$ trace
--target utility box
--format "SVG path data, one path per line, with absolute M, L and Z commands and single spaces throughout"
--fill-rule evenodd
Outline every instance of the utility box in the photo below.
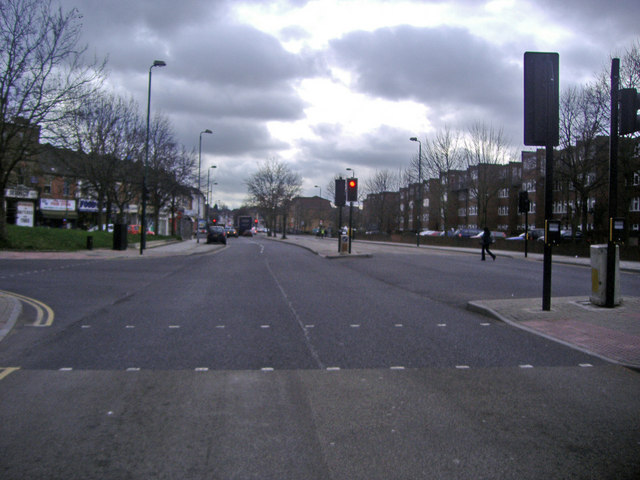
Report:
M 591 268 L 592 288 L 590 299 L 591 303 L 600 306 L 605 306 L 606 302 L 606 287 L 607 265 L 607 257 L 608 245 L 592 245 L 590 248 Z M 614 271 L 615 278 L 614 305 L 619 305 L 622 300 L 620 296 L 620 281 L 619 258 L 619 246 L 616 244 L 615 261 L 615 267 Z
M 126 250 L 128 246 L 127 229 L 127 224 L 115 224 L 113 232 L 113 250 Z
M 349 252 L 349 239 L 348 235 L 341 235 L 340 252 L 342 254 L 348 254 Z

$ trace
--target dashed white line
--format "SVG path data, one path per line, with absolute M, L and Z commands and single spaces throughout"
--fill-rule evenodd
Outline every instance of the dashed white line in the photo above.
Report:
M 480 326 L 490 326 L 490 323 L 480 323 Z
M 225 325 L 218 325 L 214 328 L 220 329 L 224 329 L 225 327 Z
M 398 328 L 402 328 L 404 325 L 400 323 L 398 323 L 393 325 L 395 326 L 393 327 Z
M 524 365 L 519 365 L 519 368 L 526 369 L 530 369 L 535 368 L 532 365 L 528 364 L 522 364 Z
M 470 369 L 470 366 L 466 365 L 456 365 L 455 369 Z
M 71 371 L 74 369 L 70 367 L 63 367 L 58 369 L 60 370 L 58 371 L 62 371 L 66 372 Z
M 87 329 L 91 327 L 90 325 L 82 325 L 81 328 L 83 329 Z
M 274 368 L 272 367 L 265 367 L 261 368 L 261 371 L 266 372 L 273 372 L 274 370 Z
M 406 368 L 403 366 L 392 366 L 391 365 L 390 370 L 403 370 Z
M 313 328 L 316 326 L 313 324 L 309 324 L 305 325 L 305 328 Z
M 359 328 L 360 326 L 360 324 L 351 324 L 350 327 L 353 328 Z
M 260 328 L 263 329 L 269 329 L 270 327 L 270 325 L 261 325 Z
M 329 371 L 339 371 L 340 369 L 340 367 L 327 367 L 326 370 Z
M 593 365 L 589 363 L 582 363 L 578 365 L 583 368 L 588 368 L 593 367 Z
M 172 329 L 178 329 L 181 327 L 178 325 L 169 325 L 169 327 L 167 328 Z
M 133 325 L 126 325 L 125 328 L 128 329 L 133 329 L 136 327 Z
M 125 370 L 128 372 L 136 372 L 140 371 L 140 368 L 138 367 L 130 367 Z
M 197 372 L 205 372 L 209 370 L 209 368 L 207 367 L 196 367 L 194 370 Z
M 444 323 L 440 323 L 442 324 L 437 324 L 437 327 L 445 327 L 448 325 Z

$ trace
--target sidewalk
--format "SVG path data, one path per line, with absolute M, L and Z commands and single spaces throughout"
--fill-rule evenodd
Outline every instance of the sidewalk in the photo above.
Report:
M 640 368 L 640 297 L 624 297 L 621 305 L 611 309 L 597 306 L 590 303 L 587 292 L 584 297 L 569 297 L 551 298 L 551 311 L 542 311 L 542 298 L 509 299 L 484 301 L 469 301 L 467 308 L 511 325 L 596 356 L 605 360 L 633 368 Z M 339 255 L 336 239 L 321 239 L 309 236 L 290 236 L 284 240 L 277 240 L 300 246 L 326 258 L 346 258 L 373 256 L 371 245 L 428 251 L 435 249 L 477 255 L 478 249 L 452 247 L 420 246 L 382 242 L 356 241 L 352 243 L 352 255 Z M 590 258 L 578 258 L 554 255 L 553 264 L 572 264 L 590 268 Z M 620 261 L 620 271 L 636 274 L 640 274 L 640 263 Z M 518 252 L 493 250 L 499 257 L 518 258 L 524 259 L 523 254 Z M 528 254 L 527 261 L 543 261 L 543 254 Z
M 640 368 L 640 297 L 624 297 L 621 305 L 611 309 L 591 305 L 586 293 L 584 297 L 551 298 L 551 311 L 543 311 L 541 298 L 469 301 L 467 309 L 487 315 L 516 327 L 586 352 L 615 363 L 634 368 Z M 201 239 L 200 244 L 194 239 L 182 242 L 149 242 L 142 256 L 137 247 L 123 251 L 101 249 L 78 252 L 15 252 L 0 251 L 0 259 L 48 258 L 53 259 L 97 259 L 120 258 L 142 259 L 152 257 L 211 253 L 224 247 L 218 244 L 208 245 Z M 259 237 L 299 246 L 328 259 L 351 259 L 372 257 L 374 248 L 405 248 L 427 252 L 434 249 L 447 250 L 464 254 L 477 254 L 477 249 L 422 246 L 418 248 L 414 245 L 356 241 L 352 243 L 352 254 L 339 254 L 337 240 L 328 238 L 322 239 L 309 236 L 290 236 L 284 240 L 272 237 Z M 19 315 L 21 306 L 19 301 L 0 292 L 0 341 L 9 332 Z M 590 267 L 590 259 L 554 256 L 552 262 L 578 265 Z M 640 264 L 636 262 L 620 262 L 621 271 L 640 274 Z M 494 251 L 500 257 L 518 258 L 519 254 L 515 252 Z M 527 261 L 542 261 L 542 254 L 529 254 Z

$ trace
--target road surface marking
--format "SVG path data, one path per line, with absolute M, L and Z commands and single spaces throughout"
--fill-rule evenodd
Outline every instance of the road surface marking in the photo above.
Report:
M 81 328 L 83 329 L 87 329 L 91 327 L 90 325 L 82 325 Z
M 396 324 L 393 326 L 397 328 L 401 328 L 405 325 L 399 323 L 397 324 Z
M 126 325 L 125 328 L 128 329 L 133 329 L 136 327 L 133 325 Z
M 578 365 L 581 366 L 579 367 L 586 368 L 593 367 L 593 365 L 589 363 L 582 363 Z
M 169 325 L 169 327 L 167 328 L 172 329 L 178 329 L 181 327 L 178 325 Z
M 406 368 L 403 366 L 391 366 L 390 369 L 393 370 L 403 370 Z
M 274 371 L 274 368 L 270 367 L 265 367 L 261 368 L 261 371 L 266 372 L 270 372 Z
M 214 328 L 220 329 L 224 329 L 225 327 L 225 325 L 218 325 Z
M 0 368 L 0 380 L 4 379 L 6 377 L 10 374 L 20 369 L 20 367 L 7 367 L 3 368 Z
M 456 365 L 455 369 L 470 369 L 470 366 L 466 365 Z
M 353 328 L 359 328 L 360 326 L 360 324 L 351 324 L 350 327 Z
M 316 326 L 312 324 L 307 324 L 309 325 L 305 325 L 305 328 L 313 328 Z
M 55 315 L 52 309 L 47 305 L 39 301 L 29 297 L 14 293 L 0 290 L 0 294 L 2 294 L 13 297 L 33 307 L 36 311 L 36 321 L 30 326 L 41 327 L 48 327 L 52 325 Z
M 329 371 L 339 371 L 340 369 L 340 367 L 327 367 L 326 370 Z
M 140 371 L 140 368 L 138 367 L 130 367 L 126 369 L 126 371 L 131 372 L 135 372 Z
M 66 372 L 71 371 L 74 369 L 70 367 L 63 367 L 58 369 L 60 370 L 58 371 L 62 371 Z
M 480 323 L 481 326 L 490 326 L 490 323 Z
M 261 325 L 260 328 L 265 329 L 269 329 L 270 327 L 270 325 Z
M 528 364 L 522 364 L 524 365 L 519 365 L 519 368 L 528 369 L 535 368 L 532 365 Z
M 195 368 L 195 371 L 198 372 L 205 372 L 209 370 L 209 368 L 207 367 L 199 367 Z
M 446 327 L 447 325 L 448 324 L 440 323 L 442 324 L 437 324 L 437 327 Z

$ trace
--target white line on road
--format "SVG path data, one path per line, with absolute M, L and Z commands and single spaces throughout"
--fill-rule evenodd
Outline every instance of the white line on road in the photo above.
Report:
M 339 371 L 340 369 L 340 367 L 327 367 L 326 370 L 329 371 Z
M 466 365 L 456 365 L 455 369 L 470 369 L 470 366 Z
M 390 369 L 393 370 L 403 370 L 406 368 L 403 366 L 391 366 Z
M 265 367 L 261 368 L 261 371 L 266 372 L 270 372 L 274 371 L 274 368 L 272 367 Z
M 535 368 L 532 365 L 528 364 L 522 364 L 524 365 L 519 365 L 519 368 L 528 369 Z
M 209 368 L 205 367 L 196 367 L 195 370 L 197 372 L 205 372 L 209 370 Z
M 581 366 L 579 367 L 586 368 L 593 367 L 593 365 L 589 363 L 582 363 L 578 365 Z

